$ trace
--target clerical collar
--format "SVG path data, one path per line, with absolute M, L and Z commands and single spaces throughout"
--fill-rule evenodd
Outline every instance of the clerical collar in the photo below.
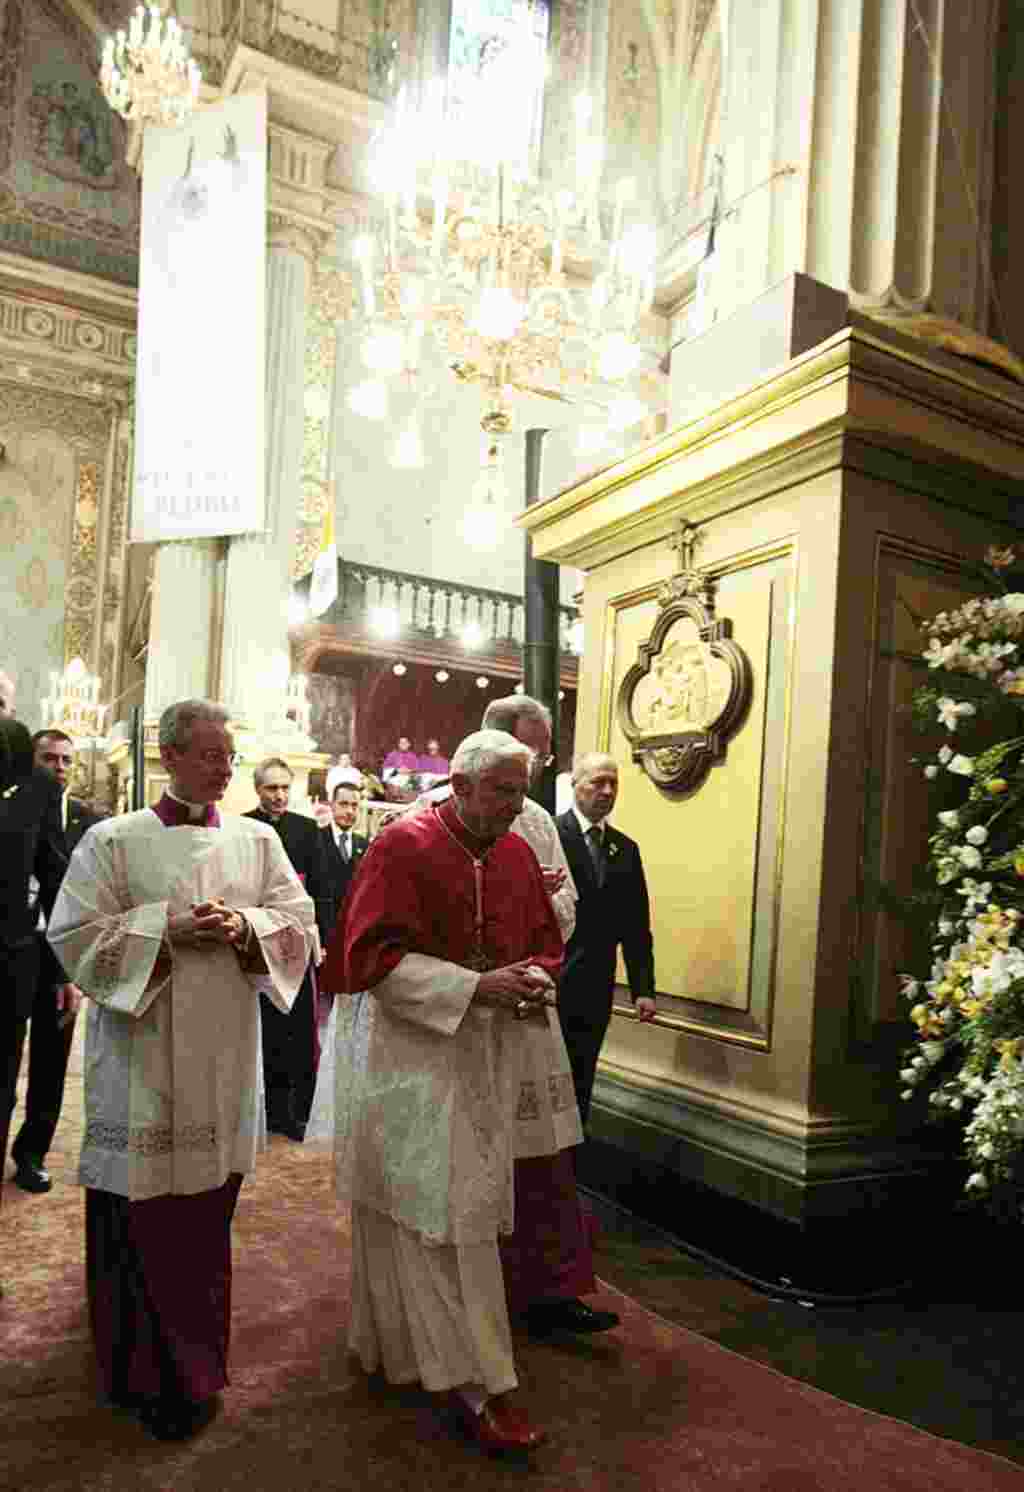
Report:
M 175 827 L 187 824 L 202 827 L 220 827 L 220 818 L 215 804 L 193 804 L 166 789 L 158 802 L 152 806 L 152 810 L 166 827 Z
M 184 799 L 169 789 L 165 790 L 168 797 L 188 810 L 189 820 L 200 821 L 207 816 L 209 805 L 205 804 L 194 803 Z

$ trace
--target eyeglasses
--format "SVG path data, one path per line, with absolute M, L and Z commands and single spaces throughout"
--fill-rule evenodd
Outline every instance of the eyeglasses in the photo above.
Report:
M 228 753 L 210 749 L 198 752 L 198 760 L 205 766 L 219 766 L 226 765 L 233 770 L 239 766 L 242 759 L 240 753 Z

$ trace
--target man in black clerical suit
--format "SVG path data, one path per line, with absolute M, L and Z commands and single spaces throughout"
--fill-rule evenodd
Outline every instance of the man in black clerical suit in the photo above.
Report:
M 260 995 L 268 1131 L 302 1142 L 315 1088 L 318 1049 L 313 968 L 311 963 L 290 1013 L 280 1012 L 266 996 Z M 254 783 L 261 805 L 247 815 L 275 827 L 293 867 L 313 901 L 322 950 L 330 931 L 331 907 L 330 881 L 321 833 L 314 819 L 288 810 L 293 774 L 286 761 L 270 757 L 255 768 Z M 317 951 L 316 962 L 322 960 L 322 951 Z
M 648 893 L 638 844 L 606 823 L 618 793 L 618 767 L 613 757 L 591 753 L 577 762 L 572 775 L 574 804 L 555 820 L 578 892 L 575 929 L 567 945 L 557 1000 L 582 1123 L 587 1124 L 597 1061 L 611 1015 L 618 947 L 622 948 L 631 995 L 640 1020 L 650 1020 L 655 1012 L 655 979 Z
M 68 1060 L 74 1033 L 75 1017 L 81 1001 L 81 991 L 55 970 L 41 926 L 36 932 L 41 945 L 40 974 L 30 1017 L 28 1081 L 23 1122 L 10 1150 L 16 1166 L 15 1184 L 27 1192 L 46 1193 L 53 1184 L 44 1166 L 61 1112 Z M 74 743 L 69 735 L 53 727 L 36 733 L 32 738 L 34 766 L 54 779 L 61 791 L 62 847 L 68 859 L 87 829 L 102 818 L 68 791 L 74 764 Z
M 337 922 L 338 911 L 346 895 L 354 872 L 368 845 L 367 837 L 353 832 L 360 801 L 360 791 L 354 784 L 342 782 L 335 787 L 331 801 L 332 822 L 320 829 L 327 866 L 331 908 L 329 927 L 333 930 Z

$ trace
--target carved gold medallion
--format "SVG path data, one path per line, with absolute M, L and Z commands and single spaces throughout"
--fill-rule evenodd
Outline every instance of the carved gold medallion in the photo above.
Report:
M 731 621 L 715 617 L 714 582 L 693 564 L 698 532 L 694 525 L 683 523 L 677 543 L 680 553 L 680 570 L 658 592 L 659 615 L 649 638 L 639 646 L 637 660 L 622 679 L 617 704 L 620 725 L 632 748 L 632 756 L 657 786 L 679 794 L 696 792 L 714 764 L 724 759 L 729 738 L 740 728 L 749 707 L 753 683 L 750 661 L 732 637 Z

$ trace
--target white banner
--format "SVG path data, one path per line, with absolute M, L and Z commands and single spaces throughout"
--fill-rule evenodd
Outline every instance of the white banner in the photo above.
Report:
M 146 128 L 144 140 L 137 367 L 135 465 L 130 539 L 139 542 L 231 535 L 265 528 L 265 466 L 264 443 L 267 112 L 265 96 L 243 94 L 197 112 L 181 129 Z

